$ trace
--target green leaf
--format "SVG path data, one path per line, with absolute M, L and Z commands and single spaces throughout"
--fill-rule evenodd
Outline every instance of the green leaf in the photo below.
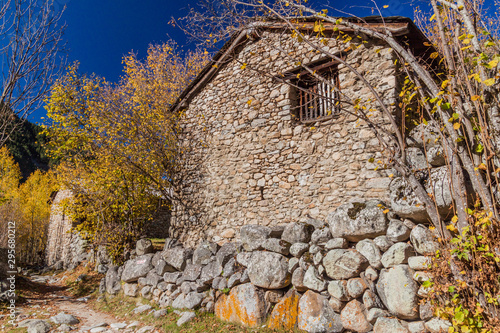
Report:
M 442 109 L 445 110 L 449 109 L 451 108 L 451 104 L 449 103 L 442 103 L 441 106 Z
M 475 150 L 476 153 L 482 153 L 484 150 L 484 146 L 480 143 L 476 145 Z

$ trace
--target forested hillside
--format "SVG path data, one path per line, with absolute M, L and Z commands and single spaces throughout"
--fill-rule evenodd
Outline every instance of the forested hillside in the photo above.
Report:
M 23 122 L 13 134 L 10 141 L 8 141 L 7 146 L 16 161 L 19 165 L 22 175 L 22 181 L 25 181 L 31 173 L 38 169 L 47 171 L 51 160 L 45 155 L 43 145 L 45 141 L 45 137 L 42 133 L 42 128 L 39 126 L 28 121 L 23 121 L 18 118 L 17 117 L 16 122 Z

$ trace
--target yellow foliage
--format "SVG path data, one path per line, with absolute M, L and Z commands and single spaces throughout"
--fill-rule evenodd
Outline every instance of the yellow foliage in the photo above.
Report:
M 48 116 L 52 121 L 52 126 L 46 130 L 50 140 L 49 154 L 61 161 L 57 171 L 60 181 L 75 193 L 76 198 L 70 208 L 75 217 L 84 221 L 78 228 L 96 243 L 108 245 L 108 249 L 116 259 L 120 252 L 138 236 L 144 222 L 150 219 L 160 199 L 171 199 L 172 183 L 175 179 L 181 162 L 178 140 L 180 113 L 171 112 L 170 108 L 183 90 L 207 63 L 208 55 L 202 51 L 188 53 L 186 57 L 181 57 L 176 51 L 173 42 L 160 45 L 150 45 L 145 61 L 141 61 L 132 53 L 123 58 L 124 74 L 119 84 L 109 84 L 105 79 L 78 74 L 78 63 L 70 66 L 66 74 L 53 87 L 46 107 Z
M 0 148 L 0 206 L 4 202 L 12 199 L 15 197 L 21 175 L 19 167 L 15 161 L 6 146 Z
M 2 236 L 6 237 L 7 222 L 15 222 L 16 238 L 17 259 L 19 263 L 28 264 L 33 264 L 40 263 L 43 259 L 46 243 L 47 229 L 50 213 L 50 197 L 52 192 L 56 190 L 55 179 L 51 172 L 46 173 L 38 170 L 31 174 L 25 182 L 19 185 L 19 181 L 21 177 L 19 167 L 10 154 L 7 148 L 3 146 L 0 150 L 0 227 Z M 3 238 L 0 243 L 6 242 Z

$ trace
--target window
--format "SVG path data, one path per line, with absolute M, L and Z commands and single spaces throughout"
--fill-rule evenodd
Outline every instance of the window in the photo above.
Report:
M 308 67 L 325 80 L 319 79 L 307 71 L 303 71 L 298 73 L 294 73 L 295 78 L 291 82 L 296 86 L 295 91 L 295 115 L 300 122 L 305 123 L 309 123 L 329 119 L 340 112 L 340 94 L 338 90 L 339 86 L 337 63 L 330 61 L 314 67 L 310 65 Z

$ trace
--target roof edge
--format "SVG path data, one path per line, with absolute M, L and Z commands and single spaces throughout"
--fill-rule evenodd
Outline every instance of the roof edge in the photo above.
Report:
M 277 19 L 273 20 L 268 20 L 252 22 L 248 25 L 237 30 L 215 55 L 212 59 L 183 91 L 171 107 L 170 110 L 176 112 L 187 106 L 195 95 L 200 91 L 202 87 L 209 83 L 212 79 L 233 54 L 231 53 L 251 38 L 256 29 L 283 29 L 284 25 L 283 21 Z M 415 39 L 420 40 L 427 41 L 425 35 L 418 29 L 410 18 L 401 16 L 382 17 L 380 16 L 369 16 L 360 18 L 354 17 L 344 17 L 338 18 L 346 21 L 369 25 L 379 29 L 387 29 L 389 24 L 406 24 L 406 27 L 402 27 L 389 29 L 395 36 L 409 36 L 414 35 Z M 295 17 L 292 19 L 299 19 L 311 23 L 316 21 L 316 18 L 308 17 Z M 354 30 L 345 26 L 342 31 L 352 31 Z

